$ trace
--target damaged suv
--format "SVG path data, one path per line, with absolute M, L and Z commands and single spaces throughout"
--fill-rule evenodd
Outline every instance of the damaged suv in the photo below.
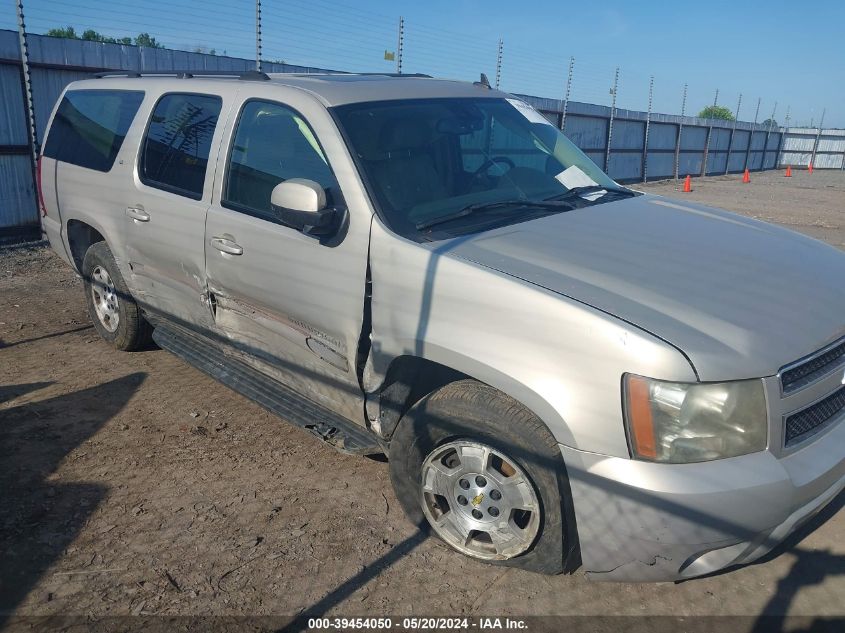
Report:
M 528 103 L 486 85 L 387 75 L 271 75 L 252 72 L 237 76 L 110 74 L 68 85 L 54 111 L 38 167 L 44 229 L 55 251 L 82 275 L 89 314 L 100 335 L 122 351 L 155 343 L 343 452 L 387 455 L 395 493 L 411 520 L 469 557 L 550 574 L 582 567 L 594 578 L 677 581 L 759 558 L 838 495 L 845 483 L 845 254 L 810 238 L 716 209 L 635 192 L 615 183 Z

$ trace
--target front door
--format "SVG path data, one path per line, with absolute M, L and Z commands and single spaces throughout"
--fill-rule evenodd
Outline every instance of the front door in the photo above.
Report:
M 334 126 L 325 109 L 317 112 L 314 128 L 298 110 L 274 101 L 254 98 L 244 102 L 227 137 L 229 147 L 221 151 L 222 183 L 208 213 L 206 228 L 206 270 L 209 298 L 218 330 L 254 366 L 300 391 L 303 395 L 363 425 L 362 396 L 356 372 L 356 353 L 363 320 L 369 217 L 350 213 L 339 236 L 322 241 L 281 224 L 270 208 L 270 196 L 275 185 L 289 178 L 308 178 L 326 188 L 328 204 L 345 205 L 341 187 L 331 166 L 333 157 L 320 142 L 317 130 Z M 336 153 L 342 149 L 336 140 L 331 146 Z

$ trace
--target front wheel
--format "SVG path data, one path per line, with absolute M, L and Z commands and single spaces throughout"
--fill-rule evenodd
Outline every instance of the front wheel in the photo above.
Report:
M 557 443 L 543 423 L 522 405 L 487 385 L 471 380 L 462 380 L 445 386 L 417 403 L 400 423 L 391 441 L 389 461 L 391 480 L 398 498 L 409 518 L 423 530 L 430 531 L 455 550 L 478 560 L 547 573 L 563 572 L 567 552 L 573 548 L 574 530 L 568 519 L 569 493 L 565 470 Z

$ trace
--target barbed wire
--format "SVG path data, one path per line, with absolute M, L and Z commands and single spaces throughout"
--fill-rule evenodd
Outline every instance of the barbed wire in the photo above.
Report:
M 253 58 L 255 49 L 255 4 L 253 0 L 203 0 L 201 12 L 185 0 L 174 0 L 167 5 L 166 16 L 161 15 L 161 4 L 153 0 L 139 0 L 115 6 L 99 0 L 25 0 L 28 30 L 44 34 L 51 29 L 73 27 L 79 37 L 89 28 L 106 37 L 133 39 L 145 31 L 166 48 Z M 396 69 L 399 16 L 332 0 L 286 0 L 283 6 L 266 3 L 262 5 L 263 59 L 334 70 L 384 72 Z M 499 38 L 468 38 L 466 33 L 419 21 L 404 19 L 403 71 L 475 81 L 483 71 L 490 77 L 496 76 Z M 501 70 L 501 87 L 507 91 L 563 100 L 571 56 L 536 45 L 511 45 L 505 32 Z M 612 102 L 615 65 L 594 60 L 572 52 L 575 57 L 570 100 L 609 106 Z M 645 111 L 648 101 L 648 87 L 653 74 L 621 65 L 616 93 L 616 108 Z M 679 113 L 684 84 L 676 80 L 665 82 L 655 76 L 653 101 L 656 111 Z M 691 86 L 686 114 L 695 114 L 704 105 L 710 105 L 704 88 Z M 719 103 L 734 112 L 738 95 L 720 94 Z M 16 28 L 11 11 L 0 17 L 0 27 Z M 776 99 L 763 97 L 760 121 L 768 117 L 767 106 Z M 743 120 L 750 119 L 755 107 L 748 105 L 739 114 Z M 756 102 L 757 96 L 745 95 L 749 102 Z M 792 123 L 798 121 L 793 111 Z

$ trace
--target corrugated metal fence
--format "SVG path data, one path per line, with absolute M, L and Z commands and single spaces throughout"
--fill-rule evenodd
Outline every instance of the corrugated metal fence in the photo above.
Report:
M 564 122 L 562 101 L 522 95 L 559 128 L 563 121 L 565 134 L 616 180 L 632 182 L 692 175 L 716 174 L 773 168 L 777 165 L 807 166 L 812 158 L 816 167 L 842 169 L 845 163 L 845 130 L 789 129 L 786 133 L 745 122 L 728 122 L 618 109 L 578 102 L 568 102 Z M 65 39 L 28 34 L 28 40 L 37 141 L 40 145 L 48 117 L 57 98 L 67 83 L 106 70 L 166 71 L 173 70 L 241 71 L 254 69 L 254 60 L 206 54 Z M 18 33 L 0 29 L 0 235 L 38 232 L 38 214 L 26 119 Z M 262 62 L 264 72 L 323 72 L 323 69 Z

